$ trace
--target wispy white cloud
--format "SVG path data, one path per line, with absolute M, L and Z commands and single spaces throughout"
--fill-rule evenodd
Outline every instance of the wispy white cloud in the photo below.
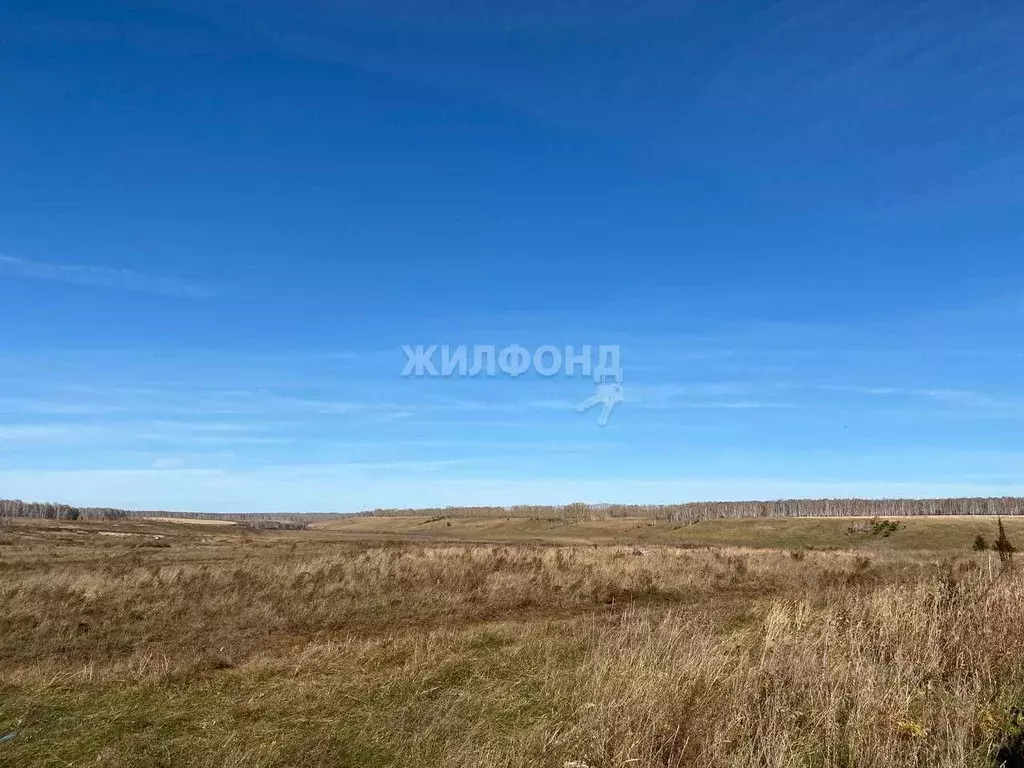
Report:
M 123 411 L 121 407 L 99 403 L 66 402 L 19 397 L 0 397 L 0 413 L 48 414 L 53 415 L 91 415 L 108 414 Z
M 915 388 L 884 386 L 862 387 L 832 386 L 825 389 L 853 392 L 870 396 L 922 398 L 955 407 L 974 410 L 1021 410 L 1021 403 L 985 392 L 965 389 L 945 388 Z
M 0 445 L 7 443 L 43 442 L 63 440 L 73 436 L 79 428 L 61 425 L 50 425 L 21 424 L 17 425 L 0 426 Z
M 916 394 L 953 405 L 972 408 L 983 408 L 987 409 L 1011 407 L 1017 404 L 993 396 L 986 393 L 968 390 L 946 389 L 925 389 L 915 391 Z
M 361 412 L 372 412 L 408 414 L 409 406 L 386 402 L 382 402 L 347 400 L 330 400 L 267 395 L 267 400 L 287 408 L 319 414 L 345 414 Z
M 152 469 L 177 469 L 184 468 L 186 464 L 185 460 L 179 456 L 172 456 L 170 457 L 163 457 L 155 459 L 152 463 Z
M 627 387 L 626 392 L 627 403 L 640 408 L 656 410 L 711 410 L 795 408 L 795 404 L 763 397 L 754 397 L 755 389 L 753 385 L 741 382 L 706 382 L 685 384 L 666 384 L 632 387 Z
M 323 415 L 360 416 L 376 420 L 408 418 L 420 404 L 340 396 L 311 397 L 280 394 L 269 387 L 214 389 L 207 388 L 206 382 L 191 384 L 182 382 L 175 385 L 102 387 L 74 384 L 58 386 L 55 395 L 46 399 L 22 397 L 0 397 L 0 413 L 98 414 L 120 412 L 192 417 L 217 416 L 285 416 L 295 418 Z
M 150 275 L 126 269 L 114 269 L 92 265 L 64 264 L 36 261 L 0 254 L 0 272 L 25 278 L 136 292 L 150 293 L 183 298 L 210 298 L 218 293 L 212 286 L 176 278 Z
M 155 443 L 185 446 L 276 445 L 296 442 L 296 437 L 273 433 L 274 429 L 287 425 L 269 422 L 258 424 L 210 423 L 157 420 L 143 421 L 105 421 L 101 423 L 29 423 L 0 425 L 0 448 L 13 448 L 26 445 L 95 446 L 112 446 Z

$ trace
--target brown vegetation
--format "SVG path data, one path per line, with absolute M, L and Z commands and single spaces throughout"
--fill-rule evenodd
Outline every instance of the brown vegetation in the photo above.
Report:
M 0 738 L 0 765 L 197 766 L 566 766 L 662 768 L 666 766 L 989 766 L 1018 757 L 1024 687 L 1024 576 L 991 553 L 973 553 L 967 527 L 956 557 L 896 550 L 693 548 L 645 546 L 366 542 L 325 531 L 252 530 L 149 521 L 90 523 L 8 521 L 0 532 Z

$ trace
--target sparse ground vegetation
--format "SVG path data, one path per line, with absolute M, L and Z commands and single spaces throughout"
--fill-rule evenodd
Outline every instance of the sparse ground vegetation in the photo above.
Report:
M 681 526 L 642 519 L 580 522 L 426 517 L 335 520 L 305 530 L 144 520 L 90 521 L 14 520 L 0 527 L 0 738 L 0 764 L 15 766 L 413 766 L 649 768 L 672 766 L 993 766 L 1021 758 L 1024 697 L 1024 574 L 993 552 L 974 552 L 973 535 L 998 533 L 994 519 L 913 519 L 887 537 L 870 518 L 866 530 L 848 534 L 851 520 L 724 520 Z M 1021 534 L 1023 519 L 1000 521 L 1007 541 Z

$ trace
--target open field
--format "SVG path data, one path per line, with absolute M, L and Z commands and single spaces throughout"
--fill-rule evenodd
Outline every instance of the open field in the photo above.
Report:
M 559 519 L 438 517 L 432 516 L 374 517 L 333 517 L 311 526 L 326 535 L 340 535 L 399 540 L 409 538 L 481 543 L 616 544 L 656 544 L 681 547 L 738 546 L 757 548 L 784 548 L 803 547 L 884 550 L 915 550 L 965 552 L 978 532 L 991 537 L 995 527 L 994 518 L 974 516 L 890 517 L 901 529 L 889 537 L 849 531 L 851 525 L 866 522 L 869 518 L 820 517 L 778 518 L 739 518 L 690 523 L 674 523 L 643 518 L 612 518 L 574 523 Z M 1024 542 L 1024 517 L 1003 518 L 1008 535 Z
M 629 518 L 573 523 L 557 520 L 407 517 L 330 519 L 303 531 L 259 530 L 156 519 L 102 521 L 0 520 L 0 739 L 0 766 L 416 766 L 648 768 L 672 766 L 1020 766 L 1024 719 L 1024 574 L 970 548 L 977 532 L 994 539 L 994 518 L 908 518 L 886 536 L 861 520 L 832 518 L 718 520 L 686 525 Z M 1010 540 L 1024 544 L 1024 519 L 1004 519 Z
M 180 523 L 198 525 L 228 526 L 237 524 L 233 521 L 229 520 L 207 519 L 203 518 L 180 518 L 156 516 L 142 517 L 143 520 L 152 522 L 175 523 Z

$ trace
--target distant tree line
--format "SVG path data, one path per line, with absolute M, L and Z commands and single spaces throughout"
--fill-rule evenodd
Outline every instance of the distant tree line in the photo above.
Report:
M 0 499 L 0 517 L 35 518 L 73 520 L 82 519 L 106 519 L 122 517 L 126 517 L 135 513 L 123 509 L 91 507 L 77 507 L 67 504 L 39 502 L 26 502 L 19 500 L 6 500 Z M 156 514 L 154 513 L 137 513 L 141 514 Z
M 560 520 L 571 522 L 620 517 L 635 517 L 683 523 L 725 518 L 770 517 L 806 517 L 962 515 L 1010 516 L 1024 514 L 1024 499 L 1016 497 L 909 499 L 794 499 L 767 501 L 704 502 L 661 505 L 595 504 L 487 506 L 464 507 L 375 509 L 357 513 L 369 516 L 394 516 L 427 515 L 434 517 L 479 517 L 502 518 L 512 517 Z M 133 516 L 231 520 L 252 526 L 265 522 L 284 527 L 301 527 L 308 522 L 324 519 L 332 514 L 302 513 L 234 513 L 224 514 L 170 511 L 146 511 L 99 507 L 77 507 L 67 504 L 0 500 L 0 517 L 23 517 L 67 520 L 124 518 Z
M 616 517 L 638 517 L 682 523 L 725 518 L 769 517 L 806 517 L 964 515 L 984 515 L 1007 516 L 1024 514 L 1024 499 L 1015 497 L 919 499 L 869 499 L 849 498 L 827 499 L 791 499 L 767 501 L 703 502 L 660 505 L 597 504 L 576 503 L 559 506 L 519 505 L 512 506 L 450 507 L 419 509 L 375 509 L 360 514 L 373 516 L 394 516 L 421 515 L 463 517 L 522 517 L 578 521 Z
M 132 510 L 104 507 L 79 507 L 62 503 L 40 502 L 30 502 L 0 499 L 0 518 L 36 518 L 60 520 L 113 519 L 133 517 L 168 517 L 172 518 L 234 520 L 252 527 L 287 529 L 303 527 L 309 520 L 322 519 L 324 515 L 281 513 L 235 513 L 225 514 L 167 511 Z

